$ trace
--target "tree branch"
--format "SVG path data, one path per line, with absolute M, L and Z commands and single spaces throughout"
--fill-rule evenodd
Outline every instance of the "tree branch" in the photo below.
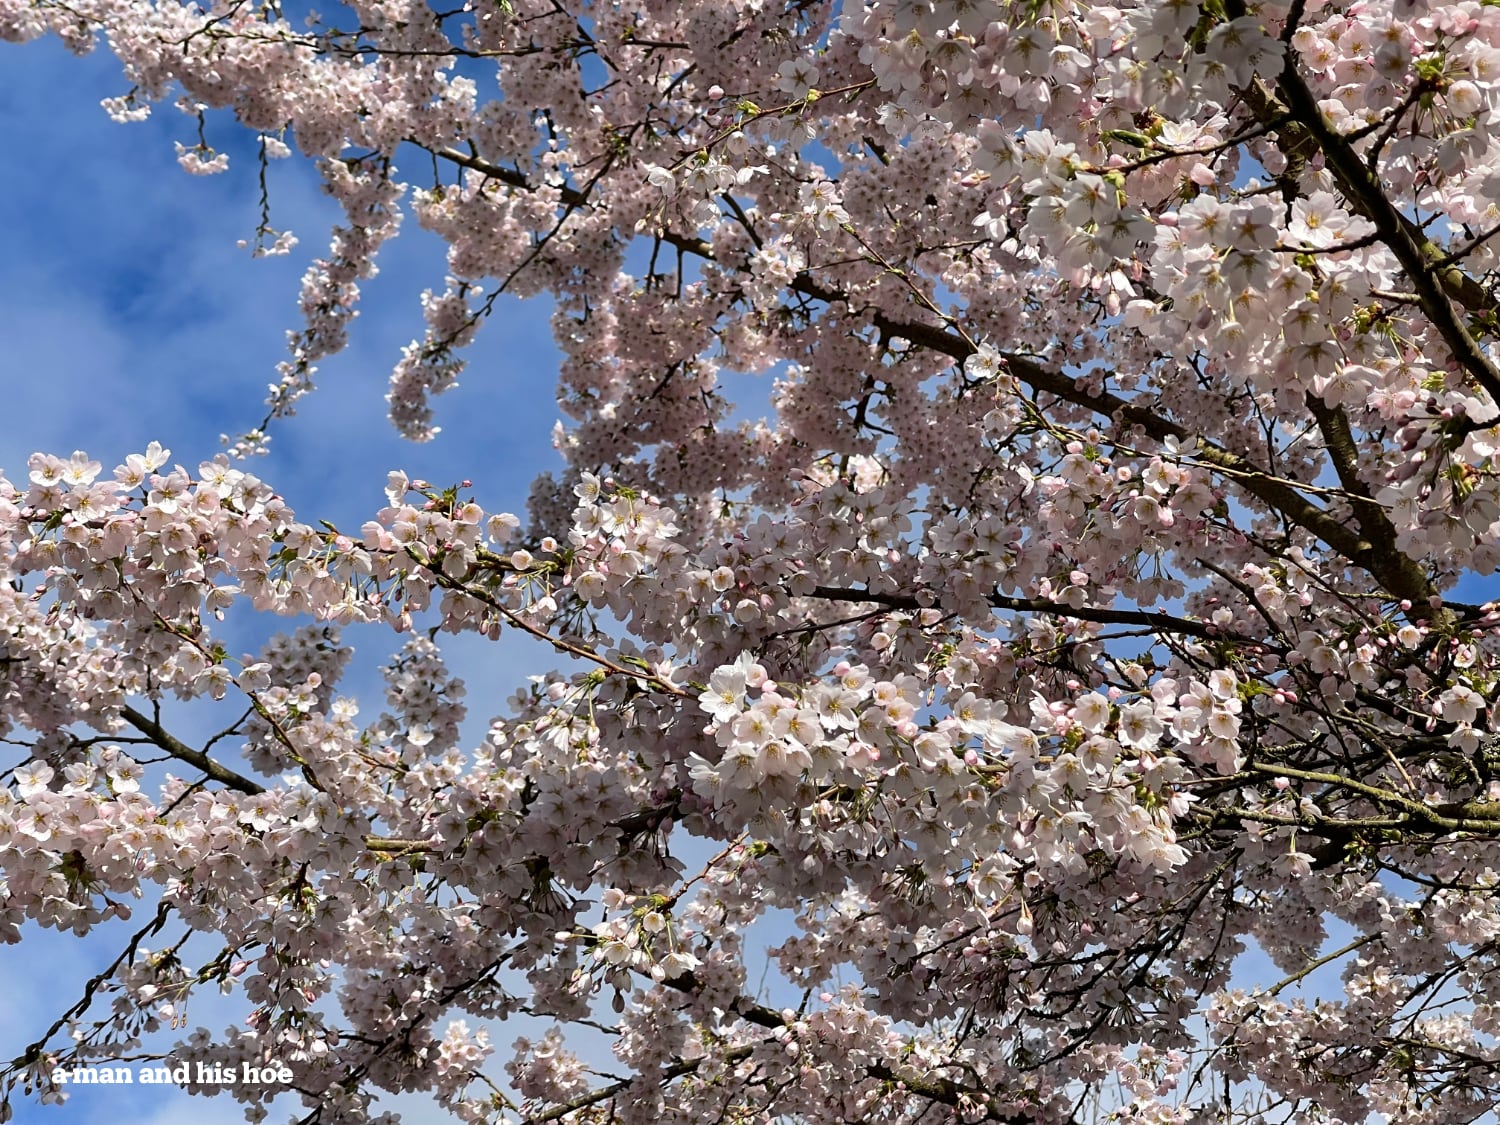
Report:
M 1494 311 L 1495 304 L 1483 287 L 1456 265 L 1409 218 L 1403 216 L 1387 196 L 1376 174 L 1355 150 L 1352 143 L 1329 128 L 1310 89 L 1296 69 L 1295 54 L 1289 51 L 1277 85 L 1278 97 L 1257 79 L 1243 93 L 1249 107 L 1263 123 L 1276 124 L 1287 151 L 1305 156 L 1319 150 L 1349 204 L 1375 226 L 1381 242 L 1395 255 L 1409 278 L 1423 311 L 1442 337 L 1459 366 L 1500 406 L 1500 370 L 1486 357 L 1455 309 L 1455 301 L 1474 312 Z
M 207 755 L 184 744 L 152 719 L 126 704 L 121 711 L 122 717 L 173 758 L 193 766 L 209 778 L 237 791 L 252 795 L 266 791 L 263 786 L 217 762 Z
M 1263 639 L 1228 633 L 1207 622 L 1175 617 L 1165 613 L 1140 610 L 1121 610 L 1093 607 L 1073 607 L 1046 599 L 1010 597 L 992 593 L 986 600 L 994 608 L 1008 611 L 1050 613 L 1062 617 L 1104 624 L 1137 625 L 1160 632 L 1194 636 L 1211 640 L 1228 640 L 1246 643 L 1264 643 Z M 880 593 L 876 591 L 817 586 L 810 596 L 828 600 L 880 604 L 890 608 L 913 612 L 927 608 L 913 595 Z
M 148 737 L 152 743 L 173 757 L 200 770 L 209 778 L 237 791 L 253 796 L 266 792 L 265 787 L 223 765 L 182 742 L 155 721 L 127 705 L 121 711 L 122 717 Z M 397 856 L 430 852 L 435 849 L 430 841 L 413 839 L 391 838 L 369 835 L 364 838 L 365 846 L 372 852 Z

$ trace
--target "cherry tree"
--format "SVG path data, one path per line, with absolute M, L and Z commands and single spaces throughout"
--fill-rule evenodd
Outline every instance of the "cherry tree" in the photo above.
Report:
M 4 1099 L 64 1100 L 66 1068 L 120 1057 L 290 1068 L 289 1092 L 268 1110 L 309 1124 L 384 1121 L 380 1094 L 423 1090 L 465 1122 L 1072 1122 L 1472 1122 L 1500 1097 L 1500 732 L 1494 724 L 1500 609 L 1482 596 L 1499 560 L 1500 9 L 1486 2 L 827 0 L 354 0 L 321 17 L 270 1 L 0 0 L 0 37 L 112 49 L 127 91 L 104 107 L 125 122 L 170 99 L 191 118 L 178 154 L 188 173 L 224 173 L 245 129 L 260 160 L 308 159 L 345 216 L 302 285 L 300 318 L 261 425 L 197 468 L 152 445 L 116 467 L 43 453 L 0 487 L 0 733 L 17 746 L 0 791 L 0 935 L 14 942 L 29 923 L 79 934 L 134 913 L 134 937 L 4 1072 Z M 526 517 L 483 511 L 465 484 L 388 477 L 386 506 L 346 529 L 298 515 L 250 468 L 350 334 L 361 286 L 406 215 L 447 243 L 447 282 L 420 296 L 428 330 L 395 360 L 387 395 L 394 426 L 421 441 L 501 293 L 549 294 L 559 348 L 560 474 L 538 477 Z M 462 744 L 463 687 L 443 665 L 441 635 L 512 631 L 548 641 L 563 668 L 516 694 L 477 747 Z M 342 625 L 394 630 L 383 704 L 341 695 Z M 234 716 L 206 746 L 167 730 L 157 703 L 206 696 Z M 251 1009 L 240 1027 L 170 1034 L 191 995 L 224 988 Z M 259 655 L 229 652 L 220 621 L 256 613 L 301 618 Z M 752 984 L 766 956 L 801 998 L 777 1009 Z M 790 936 L 766 952 L 745 931 L 772 909 L 795 917 Z M 552 1027 L 508 1051 L 493 1037 L 520 1012 Z M 205 1084 L 262 1118 L 271 1089 Z M 1234 972 L 1253 945 L 1278 971 L 1252 989 Z M 578 1028 L 613 1041 L 607 1068 L 577 1055 Z M 256 253 L 286 252 L 269 203 Z M 1300 985 L 1321 970 L 1343 987 L 1313 998 Z

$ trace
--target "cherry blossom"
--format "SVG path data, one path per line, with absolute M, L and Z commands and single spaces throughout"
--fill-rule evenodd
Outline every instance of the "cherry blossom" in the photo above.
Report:
M 1500 771 L 1494 700 L 1500 665 L 1500 386 L 1496 240 L 1500 225 L 1500 8 L 1457 2 L 991 4 L 973 1 L 477 3 L 446 10 L 394 1 L 293 21 L 275 4 L 205 8 L 172 0 L 0 4 L 0 39 L 109 46 L 124 70 L 113 118 L 135 121 L 169 99 L 190 120 L 175 151 L 188 173 L 245 174 L 217 148 L 246 128 L 263 158 L 311 160 L 344 216 L 302 281 L 299 323 L 263 414 L 220 458 L 187 467 L 155 444 L 115 466 L 42 452 L 0 481 L 0 731 L 13 749 L 0 790 L 0 936 L 134 926 L 119 959 L 0 1073 L 0 1106 L 66 1100 L 65 1067 L 123 1057 L 291 1067 L 289 1094 L 201 1088 L 307 1123 L 384 1122 L 377 1095 L 422 1090 L 463 1122 L 952 1121 L 1474 1121 L 1500 1098 L 1496 1028 Z M 401 434 L 427 441 L 500 292 L 549 296 L 559 346 L 557 465 L 537 477 L 526 514 L 484 511 L 472 488 L 388 475 L 385 505 L 343 530 L 296 512 L 243 459 L 267 446 L 356 326 L 360 286 L 408 215 L 448 245 L 441 285 L 414 285 L 425 324 L 380 389 Z M 443 661 L 444 637 L 514 631 L 545 640 L 560 657 L 502 705 L 473 699 Z M 388 638 L 383 701 L 344 693 L 353 626 Z M 243 999 L 249 1015 L 225 1033 L 188 1026 L 192 995 L 210 987 Z M 163 721 L 167 697 L 225 716 L 213 739 L 194 746 Z M 260 615 L 288 620 L 260 653 L 230 652 L 227 624 Z M 543 1020 L 492 1063 L 507 1018 Z M 252 240 L 266 254 L 294 245 L 266 222 Z M 1246 982 L 1254 946 L 1279 976 Z M 755 924 L 791 918 L 768 950 Z M 584 1057 L 602 1029 L 615 1062 Z

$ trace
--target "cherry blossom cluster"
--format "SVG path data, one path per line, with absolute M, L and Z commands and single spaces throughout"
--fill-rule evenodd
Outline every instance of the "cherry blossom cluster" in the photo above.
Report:
M 293 23 L 276 4 L 208 8 L 176 0 L 21 0 L 0 6 L 0 40 L 108 41 L 130 90 L 104 107 L 124 122 L 171 98 L 193 123 L 176 149 L 187 172 L 237 175 L 219 131 L 251 130 L 263 157 L 311 160 L 344 217 L 302 282 L 301 317 L 262 418 L 230 451 L 262 450 L 353 330 L 360 290 L 409 211 L 448 251 L 420 299 L 426 328 L 395 360 L 386 400 L 402 434 L 426 441 L 501 293 L 549 296 L 560 353 L 556 468 L 537 477 L 526 516 L 484 511 L 470 485 L 387 477 L 386 504 L 356 529 L 301 522 L 274 489 L 227 456 L 187 469 L 154 444 L 108 474 L 85 454 L 37 456 L 0 486 L 0 733 L 17 748 L 0 784 L 0 935 L 139 925 L 120 958 L 0 1079 L 0 1108 L 29 1090 L 59 1102 L 58 1067 L 128 1055 L 291 1066 L 306 1122 L 378 1122 L 377 1093 L 426 1090 L 462 1121 L 1004 1121 L 1293 1119 L 1434 1125 L 1473 1120 L 1497 1095 L 1500 599 L 1486 583 L 1500 565 L 1500 147 L 1500 9 L 1473 1 L 1073 3 L 479 0 L 450 10 L 384 0 Z M 561 657 L 464 737 L 474 697 L 443 662 L 442 636 L 513 631 L 547 642 Z M 343 694 L 350 644 L 389 630 L 383 703 Z M 224 1035 L 190 1027 L 193 995 L 208 987 L 243 998 L 248 1014 Z M 287 617 L 290 631 L 237 658 L 220 623 L 254 613 Z M 167 728 L 168 697 L 231 716 L 200 746 Z M 521 1014 L 546 1022 L 489 1071 L 496 1023 Z M 768 957 L 794 1001 L 754 994 Z M 581 1040 L 603 1031 L 618 1065 L 594 1066 Z M 1253 944 L 1282 978 L 1238 976 Z M 280 1109 L 238 1088 L 252 1120 Z M 791 917 L 768 951 L 754 927 Z

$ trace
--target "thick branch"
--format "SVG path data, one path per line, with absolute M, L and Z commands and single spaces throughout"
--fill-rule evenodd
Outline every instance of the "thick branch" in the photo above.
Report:
M 1149 408 L 1104 391 L 1089 391 L 1064 373 L 1047 368 L 1028 357 L 1006 353 L 1007 368 L 1014 376 L 1040 391 L 1136 427 L 1161 443 L 1170 438 L 1193 446 L 1196 458 L 1234 480 L 1237 485 L 1374 575 L 1393 596 L 1424 603 L 1434 591 L 1419 567 L 1403 555 L 1382 551 L 1329 512 L 1308 500 L 1294 483 L 1276 478 L 1246 459 L 1203 438 Z M 897 335 L 962 362 L 975 351 L 972 345 L 960 336 L 936 326 L 899 322 L 877 311 L 873 322 L 883 334 Z M 847 301 L 847 297 L 816 282 L 804 273 L 792 280 L 792 290 L 826 302 Z
M 1409 824 L 1440 834 L 1466 832 L 1488 836 L 1500 835 L 1500 802 L 1468 801 L 1432 807 L 1415 799 L 1350 778 L 1331 773 L 1301 770 L 1265 763 L 1250 763 L 1246 768 L 1266 775 L 1321 784 L 1361 796 L 1377 804 L 1397 810 L 1406 815 Z
M 1397 548 L 1395 530 L 1383 507 L 1372 498 L 1366 485 L 1358 476 L 1358 452 L 1348 416 L 1341 407 L 1330 407 L 1315 395 L 1309 394 L 1306 401 L 1324 439 L 1324 444 L 1344 492 L 1349 498 L 1361 532 L 1371 544 L 1370 557 L 1382 570 L 1399 575 L 1404 588 L 1421 592 L 1424 603 L 1436 592 L 1422 568 Z M 1402 594 L 1414 601 L 1410 594 Z
M 1255 638 L 1226 633 L 1208 622 L 1176 617 L 1165 613 L 1139 610 L 1121 610 L 1093 607 L 1076 607 L 1044 599 L 1010 597 L 992 593 L 986 600 L 994 608 L 1011 611 L 1048 613 L 1067 618 L 1098 623 L 1141 626 L 1163 633 L 1195 636 L 1203 639 L 1260 642 Z M 877 604 L 900 610 L 915 612 L 927 607 L 913 595 L 881 593 L 876 591 L 818 586 L 812 591 L 811 597 L 829 600 Z
M 121 711 L 122 717 L 159 747 L 172 757 L 195 767 L 209 778 L 237 791 L 252 795 L 264 792 L 264 787 L 252 780 L 224 766 L 203 753 L 184 744 L 154 720 L 127 705 Z
M 1349 141 L 1329 128 L 1310 89 L 1297 71 L 1294 54 L 1289 52 L 1277 86 L 1279 98 L 1257 82 L 1244 92 L 1249 106 L 1264 123 L 1278 122 L 1288 148 L 1303 153 L 1312 145 L 1323 153 L 1324 160 L 1348 202 L 1375 226 L 1380 241 L 1392 251 L 1408 276 L 1425 315 L 1439 332 L 1458 365 L 1500 406 L 1500 371 L 1484 354 L 1459 315 L 1455 301 L 1476 312 L 1493 311 L 1494 303 L 1480 285 L 1467 275 L 1409 219 L 1403 215 L 1386 195 L 1375 170 L 1371 169 Z

